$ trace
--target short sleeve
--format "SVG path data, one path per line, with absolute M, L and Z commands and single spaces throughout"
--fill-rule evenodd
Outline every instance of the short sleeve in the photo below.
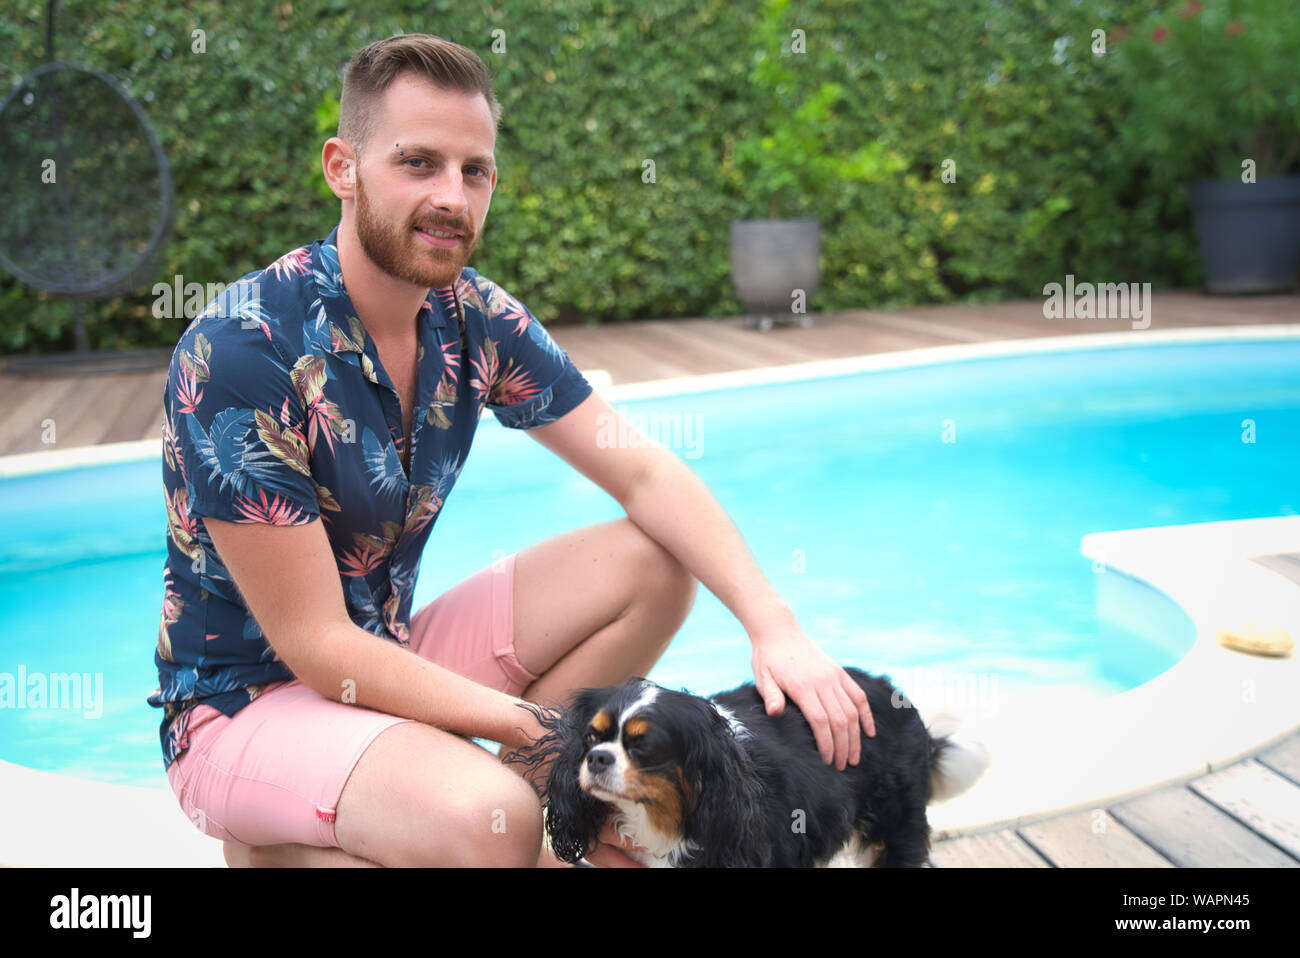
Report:
M 320 514 L 305 431 L 306 410 L 288 364 L 268 335 L 268 325 L 201 319 L 189 327 L 174 352 L 168 375 L 166 399 L 184 475 L 190 514 L 235 522 L 298 526 Z
M 495 344 L 497 369 L 486 403 L 501 424 L 507 428 L 528 429 L 554 422 L 575 408 L 593 392 L 592 387 L 563 350 L 525 306 L 490 280 L 477 276 L 475 281 L 487 305 L 487 336 Z

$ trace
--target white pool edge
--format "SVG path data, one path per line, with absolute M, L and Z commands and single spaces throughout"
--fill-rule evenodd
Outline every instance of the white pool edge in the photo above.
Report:
M 865 372 L 900 369 L 967 360 L 1087 350 L 1115 346 L 1143 347 L 1185 343 L 1245 341 L 1261 339 L 1300 339 L 1300 323 L 1076 334 L 928 347 L 881 353 L 613 385 L 603 384 L 609 375 L 602 370 L 591 370 L 594 387 L 609 403 L 848 375 Z M 0 456 L 0 479 L 88 465 L 144 460 L 161 456 L 161 436 L 148 439 Z M 486 407 L 481 414 L 489 424 L 494 422 Z
M 1249 556 L 1300 551 L 1300 516 L 1283 516 L 1093 533 L 1082 537 L 1081 552 L 1100 566 L 1099 575 L 1125 574 L 1164 593 L 1186 613 L 1196 631 L 1193 646 L 1175 665 L 1146 683 L 1108 699 L 1095 713 L 1045 707 L 1010 709 L 992 721 L 973 715 L 970 731 L 987 730 L 995 764 L 971 792 L 929 810 L 936 840 L 1020 826 L 1073 811 L 1096 810 L 1164 786 L 1180 784 L 1258 754 L 1300 728 L 1300 661 L 1294 651 L 1283 657 L 1255 655 L 1226 648 L 1218 642 L 1218 631 L 1253 623 L 1262 628 L 1281 629 L 1300 640 L 1300 585 L 1249 560 Z M 917 705 L 925 715 L 925 704 L 918 696 Z
M 1300 516 L 1092 534 L 1083 538 L 1083 554 L 1161 589 L 1186 610 L 1198 633 L 1192 651 L 1162 675 L 1106 702 L 1104 711 L 1090 716 L 1042 711 L 1020 717 L 1020 732 L 989 741 L 994 751 L 994 765 L 970 793 L 929 809 L 934 841 L 1036 822 L 1070 811 L 1099 808 L 1162 786 L 1186 781 L 1258 753 L 1300 727 L 1300 665 L 1294 655 L 1273 660 L 1224 649 L 1214 636 L 1226 619 L 1249 612 L 1253 594 L 1233 593 L 1238 602 L 1206 604 L 1206 575 L 1226 574 L 1249 589 L 1264 589 L 1273 619 L 1300 639 L 1300 617 L 1277 617 L 1273 604 L 1283 600 L 1276 574 L 1250 563 L 1236 546 L 1203 567 L 1184 560 L 1174 572 L 1162 567 L 1161 539 L 1183 536 L 1171 556 L 1187 558 L 1230 530 L 1215 529 L 1209 541 L 1197 529 L 1252 523 L 1249 548 L 1272 542 L 1274 551 L 1300 551 Z M 199 833 L 183 815 L 170 791 L 92 782 L 0 762 L 0 793 L 12 798 L 9 821 L 25 823 L 21 836 L 11 829 L 0 831 L 0 864 L 38 866 L 223 865 L 218 842 Z M 945 346 L 604 387 L 599 390 L 609 402 L 817 378 L 970 359 L 1124 346 L 1300 338 L 1300 323 L 1092 334 Z M 0 478 L 104 463 L 142 460 L 161 456 L 161 438 L 0 457 Z M 1292 608 L 1300 609 L 1300 592 L 1290 583 Z M 1135 721 L 1145 734 L 1140 741 L 1131 734 Z M 982 720 L 976 717 L 969 727 L 978 734 Z M 925 715 L 926 702 L 917 696 L 915 702 Z

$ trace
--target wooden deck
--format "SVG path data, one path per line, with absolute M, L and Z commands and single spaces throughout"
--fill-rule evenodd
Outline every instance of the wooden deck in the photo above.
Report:
M 1027 825 L 934 843 L 931 859 L 933 867 L 1295 867 L 1300 864 L 1300 732 L 1253 757 L 1179 786 L 1163 788 L 1111 806 L 1068 814 Z M 594 328 L 570 326 L 552 328 L 553 335 L 581 370 L 606 369 L 615 384 L 952 344 L 1130 330 L 1125 320 L 1048 320 L 1042 316 L 1042 299 L 983 305 L 934 306 L 898 311 L 851 310 L 818 314 L 813 328 L 781 327 L 765 332 L 747 329 L 743 317 L 635 322 Z M 0 455 L 159 437 L 168 349 L 65 366 L 0 360 Z M 1155 292 L 1150 329 L 1300 323 L 1300 296 L 1212 297 L 1189 291 Z M 51 420 L 57 429 L 55 443 L 42 442 Z
M 779 327 L 765 333 L 746 328 L 744 318 L 639 321 L 598 327 L 566 326 L 552 328 L 553 336 L 580 369 L 605 369 L 616 384 L 934 346 L 1098 332 L 1141 332 L 1123 320 L 1044 319 L 1041 299 L 982 305 L 929 306 L 899 311 L 853 310 L 817 314 L 812 328 Z M 170 349 L 100 357 L 83 363 L 31 362 L 23 358 L 0 358 L 0 456 L 160 437 L 163 391 Z M 1300 296 L 1211 297 L 1188 291 L 1167 291 L 1154 293 L 1150 329 L 1300 322 Z M 49 423 L 54 424 L 54 442 L 49 442 Z
M 933 843 L 930 863 L 936 867 L 1300 867 L 1300 736 L 1299 732 L 1259 755 L 1177 786 L 1166 787 L 1108 807 L 1070 813 L 1029 825 Z

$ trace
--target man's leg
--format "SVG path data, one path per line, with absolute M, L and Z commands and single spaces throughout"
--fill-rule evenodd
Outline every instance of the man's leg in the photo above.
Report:
M 336 808 L 335 835 L 340 847 L 324 847 L 301 844 L 246 846 L 226 842 L 225 851 L 228 864 L 257 866 L 522 867 L 538 864 L 541 851 L 541 810 L 536 796 L 524 781 L 503 767 L 488 751 L 463 738 L 422 723 L 406 722 L 384 729 L 363 752 L 346 783 Z
M 514 577 L 514 640 L 516 656 L 523 667 L 538 677 L 520 696 L 539 703 L 566 703 L 573 689 L 620 683 L 632 675 L 645 675 L 658 660 L 692 609 L 699 583 L 669 552 L 625 518 L 576 529 L 526 548 L 516 555 Z
M 613 684 L 650 671 L 692 608 L 699 583 L 674 557 L 626 518 L 573 530 L 524 549 L 515 558 L 513 597 L 514 649 L 519 663 L 538 678 L 519 694 L 525 699 L 545 704 L 564 703 L 575 688 Z M 248 849 L 226 846 L 229 863 L 296 866 L 367 865 L 372 854 L 400 857 L 411 849 L 400 836 L 437 846 L 429 821 L 447 821 L 446 813 L 427 806 L 416 818 L 393 819 L 391 798 L 385 798 L 410 771 L 437 762 L 439 739 L 410 739 L 410 729 L 422 729 L 455 741 L 514 780 L 510 784 L 481 768 L 483 795 L 510 794 L 523 780 L 497 763 L 486 751 L 460 738 L 417 723 L 405 723 L 383 732 L 362 756 L 340 799 L 337 832 L 342 849 L 296 844 Z M 447 789 L 428 782 L 420 793 L 434 805 Z M 465 839 L 485 837 L 466 819 L 458 830 Z M 544 851 L 525 864 L 555 864 L 553 857 Z M 442 761 L 473 753 L 453 748 Z M 461 774 L 448 766 L 449 781 L 457 781 Z M 436 858 L 449 850 L 425 847 Z M 383 836 L 399 835 L 399 841 L 391 846 Z M 521 794 L 512 799 L 528 805 Z

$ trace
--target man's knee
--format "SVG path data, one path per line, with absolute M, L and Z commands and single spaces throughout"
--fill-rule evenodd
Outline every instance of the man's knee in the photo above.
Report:
M 419 723 L 401 723 L 381 733 L 363 755 L 339 800 L 337 835 L 345 851 L 391 867 L 522 866 L 536 864 L 541 842 L 541 813 L 539 800 L 528 783 L 485 751 Z
M 683 619 L 693 606 L 699 586 L 698 579 L 670 552 L 629 519 L 625 519 L 634 566 L 637 571 L 638 593 L 658 608 L 668 605 L 678 607 Z
M 539 799 L 528 784 L 520 777 L 502 768 L 502 786 L 480 796 L 462 795 L 460 801 L 442 804 L 440 808 L 430 813 L 433 842 L 425 851 L 428 859 L 419 864 L 464 867 L 531 867 L 537 864 L 542 842 L 542 813 Z

